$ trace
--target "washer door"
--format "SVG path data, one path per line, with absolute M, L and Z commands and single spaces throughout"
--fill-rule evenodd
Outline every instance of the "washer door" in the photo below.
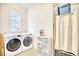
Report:
M 8 42 L 6 47 L 8 51 L 12 51 L 11 52 L 15 51 L 19 49 L 21 45 L 21 41 L 17 38 L 14 38 L 12 39 Z
M 27 36 L 23 41 L 24 46 L 28 47 L 29 46 L 32 44 L 32 38 L 29 36 Z

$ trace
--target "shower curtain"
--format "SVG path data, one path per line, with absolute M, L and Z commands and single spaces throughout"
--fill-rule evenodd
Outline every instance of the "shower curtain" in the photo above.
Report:
M 59 42 L 59 32 L 60 24 L 59 26 L 60 20 L 60 16 L 56 16 L 56 36 L 55 45 L 55 49 L 59 49 L 59 45 L 60 47 Z
M 69 14 L 60 16 L 56 16 L 56 38 L 55 45 L 55 49 L 63 50 L 68 52 L 72 52 L 73 54 L 78 55 L 79 45 L 79 35 L 78 37 L 79 33 L 79 23 L 78 25 L 79 21 L 79 13 L 77 12 L 72 13 L 74 14 Z
M 70 15 L 68 15 L 64 16 L 64 20 L 63 18 L 64 22 L 64 25 L 63 23 L 64 27 L 63 26 L 64 30 L 63 34 L 64 32 L 64 40 L 63 38 L 64 43 L 61 45 L 64 45 L 64 49 L 62 50 L 68 51 L 68 22 L 69 18 L 67 17 Z M 63 16 L 62 15 L 62 17 L 63 17 Z
M 72 52 L 76 54 L 77 56 L 78 54 L 78 47 L 79 49 L 78 45 L 79 41 L 78 43 L 78 30 L 79 32 L 78 27 L 78 20 L 79 20 L 77 16 L 78 16 L 77 12 L 75 12 L 74 14 L 73 12 L 72 19 Z

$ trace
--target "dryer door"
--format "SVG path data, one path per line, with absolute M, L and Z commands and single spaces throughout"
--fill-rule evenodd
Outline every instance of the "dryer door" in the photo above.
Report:
M 6 47 L 8 51 L 12 52 L 18 50 L 19 49 L 21 45 L 21 41 L 17 38 L 14 38 L 12 39 L 8 42 Z
M 32 44 L 32 38 L 29 36 L 25 37 L 25 39 L 23 41 L 24 46 L 28 47 L 29 46 Z

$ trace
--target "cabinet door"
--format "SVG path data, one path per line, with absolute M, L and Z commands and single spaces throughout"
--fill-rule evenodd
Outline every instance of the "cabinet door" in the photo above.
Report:
M 4 42 L 2 34 L 0 34 L 0 56 L 4 55 Z
M 4 42 L 3 37 L 0 33 L 0 48 L 3 48 L 4 46 Z

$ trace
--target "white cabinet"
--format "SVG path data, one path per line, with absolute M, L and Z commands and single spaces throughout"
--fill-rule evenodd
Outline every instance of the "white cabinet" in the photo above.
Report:
M 39 36 L 38 39 L 37 47 L 39 55 L 44 56 L 48 55 L 47 56 L 50 54 L 51 48 L 50 50 L 51 46 L 51 38 L 46 36 Z

